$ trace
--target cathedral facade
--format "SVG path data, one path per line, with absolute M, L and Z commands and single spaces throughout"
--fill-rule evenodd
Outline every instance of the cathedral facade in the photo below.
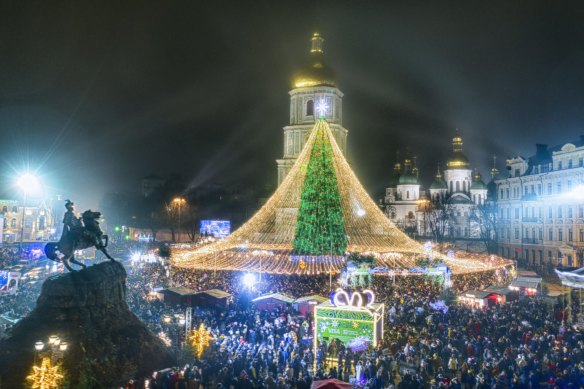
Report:
M 490 199 L 488 195 L 488 189 L 477 170 L 473 175 L 468 159 L 463 152 L 463 141 L 461 136 L 457 135 L 452 139 L 452 152 L 446 163 L 446 168 L 442 171 L 438 168 L 433 182 L 424 191 L 418 177 L 418 170 L 411 158 L 407 157 L 402 161 L 398 160 L 395 165 L 390 183 L 380 204 L 389 218 L 402 229 L 413 235 L 440 241 L 444 240 L 473 239 L 479 240 L 484 238 L 485 231 L 479 220 L 479 209 L 487 204 Z M 497 170 L 493 169 L 492 174 L 496 174 Z
M 305 144 L 316 120 L 320 118 L 326 118 L 337 143 L 346 156 L 346 150 L 348 130 L 342 126 L 342 102 L 343 94 L 338 87 L 334 71 L 325 63 L 323 47 L 324 40 L 318 33 L 314 33 L 311 39 L 311 46 L 307 60 L 307 64 L 294 75 L 292 83 L 292 88 L 289 92 L 290 98 L 290 119 L 289 124 L 283 128 L 284 147 L 283 158 L 276 160 L 278 176 L 278 186 L 282 183 Z

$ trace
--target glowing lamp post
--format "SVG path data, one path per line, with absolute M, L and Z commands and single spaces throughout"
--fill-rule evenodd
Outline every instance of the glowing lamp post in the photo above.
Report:
M 51 335 L 48 340 L 48 347 L 45 351 L 45 343 L 41 341 L 37 341 L 34 346 L 35 350 L 35 362 L 32 368 L 31 374 L 25 378 L 31 383 L 31 388 L 46 389 L 51 389 L 58 388 L 61 381 L 64 377 L 61 366 L 59 362 L 63 357 L 64 352 L 68 349 L 68 344 L 55 335 Z M 37 353 L 41 358 L 40 365 L 36 365 Z
M 427 225 L 426 214 L 429 209 L 429 207 L 430 201 L 426 198 L 421 198 L 418 202 L 418 210 L 422 212 L 422 223 L 420 223 L 420 226 L 423 233 L 423 236 L 426 237 L 427 235 Z
M 20 175 L 17 180 L 16 185 L 22 190 L 23 194 L 22 216 L 21 219 L 20 244 L 21 248 L 24 240 L 24 229 L 26 208 L 27 196 L 32 193 L 37 193 L 40 189 L 40 182 L 37 176 L 29 172 L 27 172 Z
M 181 210 L 182 206 L 186 203 L 185 199 L 181 197 L 177 197 L 173 199 L 173 204 L 177 207 L 178 211 L 178 240 L 180 243 L 181 229 Z

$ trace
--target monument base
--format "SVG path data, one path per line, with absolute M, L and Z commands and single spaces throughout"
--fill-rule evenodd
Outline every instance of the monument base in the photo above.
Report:
M 120 263 L 107 261 L 82 270 L 50 278 L 45 281 L 35 309 L 12 328 L 9 337 L 0 343 L 0 386 L 10 388 L 22 387 L 31 371 L 36 358 L 34 346 L 38 340 L 46 342 L 50 335 L 55 335 L 68 343 L 68 349 L 63 354 L 62 365 L 66 381 L 71 388 L 104 388 L 124 386 L 130 379 L 149 375 L 152 371 L 170 366 L 174 363 L 169 351 L 155 335 L 130 311 L 126 302 L 126 271 Z

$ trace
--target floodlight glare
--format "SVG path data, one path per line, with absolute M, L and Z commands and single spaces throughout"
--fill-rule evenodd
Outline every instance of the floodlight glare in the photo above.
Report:
M 31 173 L 27 172 L 19 176 L 17 180 L 17 184 L 20 189 L 27 194 L 39 192 L 40 188 L 40 183 L 38 177 Z
M 243 276 L 243 282 L 246 287 L 249 288 L 253 287 L 256 281 L 256 279 L 255 275 L 251 273 L 248 273 Z

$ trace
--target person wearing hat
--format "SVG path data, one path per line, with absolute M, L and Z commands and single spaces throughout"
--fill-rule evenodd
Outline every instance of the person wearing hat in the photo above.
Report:
M 66 230 L 73 241 L 78 241 L 83 231 L 83 226 L 80 219 L 76 216 L 75 211 L 75 205 L 71 200 L 66 200 L 65 206 L 67 210 L 64 216 L 63 220 L 64 228 L 64 233 Z

